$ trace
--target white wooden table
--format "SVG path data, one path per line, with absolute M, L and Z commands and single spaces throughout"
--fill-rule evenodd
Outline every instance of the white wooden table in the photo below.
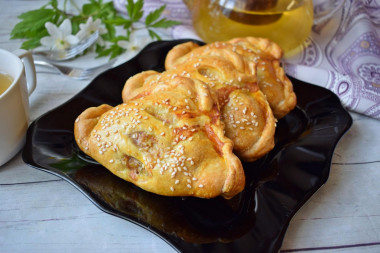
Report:
M 175 251 L 161 239 L 142 228 L 129 222 L 102 212 L 83 195 L 71 185 L 57 177 L 32 168 L 24 164 L 19 154 L 8 163 L 0 168 L 0 252 L 171 252 Z M 339 143 L 334 154 L 329 180 L 302 208 L 292 219 L 282 247 L 282 252 L 380 252 L 380 121 L 352 113 L 354 122 L 352 127 Z M 38 73 L 38 87 L 30 99 L 31 113 L 31 121 L 53 108 L 66 101 L 87 85 L 90 81 L 75 81 L 54 74 Z M 23 12 L 40 7 L 48 1 L 39 0 L 0 0 L 0 47 L 11 51 L 20 47 L 22 41 L 9 39 L 11 30 L 18 21 L 17 16 Z

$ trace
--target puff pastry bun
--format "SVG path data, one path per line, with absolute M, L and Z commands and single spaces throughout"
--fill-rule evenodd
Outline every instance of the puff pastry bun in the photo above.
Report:
M 126 83 L 122 93 L 123 101 L 126 102 L 145 92 L 153 87 L 158 82 L 167 82 L 171 79 L 177 76 L 185 76 L 196 80 L 200 80 L 211 87 L 215 91 L 218 96 L 218 100 L 221 112 L 221 119 L 225 125 L 225 135 L 232 140 L 234 144 L 234 152 L 238 157 L 247 161 L 252 161 L 261 157 L 271 150 L 274 146 L 275 119 L 267 101 L 265 97 L 257 86 L 255 74 L 245 73 L 230 61 L 219 57 L 211 56 L 198 57 L 190 59 L 185 63 L 178 66 L 174 69 L 160 73 L 153 71 L 147 71 L 138 74 L 129 79 Z M 251 71 L 255 71 L 254 67 Z
M 233 39 L 225 42 L 217 42 L 201 46 L 192 42 L 183 43 L 174 47 L 167 55 L 165 65 L 166 69 L 174 69 L 187 63 L 190 59 L 202 56 L 215 56 L 226 59 L 232 62 L 240 71 L 257 75 L 257 81 L 260 89 L 265 95 L 276 118 L 281 118 L 296 106 L 296 99 L 291 82 L 286 76 L 284 71 L 280 64 L 280 60 L 283 54 L 281 48 L 276 44 L 264 38 L 246 37 Z
M 220 119 L 216 96 L 209 87 L 200 81 L 178 76 L 164 82 L 160 82 L 141 93 L 136 95 L 134 99 L 115 107 L 104 105 L 87 109 L 77 118 L 74 128 L 75 138 L 80 148 L 89 155 L 111 171 L 115 175 L 138 186 L 143 189 L 157 194 L 169 196 L 194 196 L 204 198 L 212 198 L 220 195 L 226 198 L 230 198 L 242 191 L 245 185 L 245 177 L 241 162 L 232 152 L 233 145 L 232 141 L 224 136 L 224 127 Z

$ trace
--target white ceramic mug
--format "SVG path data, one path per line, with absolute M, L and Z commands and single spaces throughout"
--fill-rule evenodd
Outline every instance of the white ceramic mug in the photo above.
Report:
M 8 161 L 23 147 L 28 126 L 29 120 L 29 97 L 36 87 L 36 73 L 33 58 L 30 52 L 21 49 L 17 50 L 12 53 L 2 49 L 0 49 L 0 71 L 7 73 L 12 77 L 13 81 L 6 91 L 0 94 L 0 166 L 4 164 Z

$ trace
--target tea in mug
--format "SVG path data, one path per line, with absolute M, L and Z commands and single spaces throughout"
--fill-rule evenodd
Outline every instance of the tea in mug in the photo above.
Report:
M 0 95 L 2 95 L 8 88 L 12 83 L 13 82 L 13 78 L 8 74 L 4 72 L 0 71 Z

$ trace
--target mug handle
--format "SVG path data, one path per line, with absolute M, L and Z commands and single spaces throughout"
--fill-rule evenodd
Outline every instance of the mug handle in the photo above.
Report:
M 36 81 L 37 83 L 36 76 L 36 72 L 34 62 L 34 60 L 31 52 L 23 49 L 18 49 L 12 52 L 16 55 L 23 61 L 27 83 L 28 93 L 29 97 L 32 94 L 36 87 Z

